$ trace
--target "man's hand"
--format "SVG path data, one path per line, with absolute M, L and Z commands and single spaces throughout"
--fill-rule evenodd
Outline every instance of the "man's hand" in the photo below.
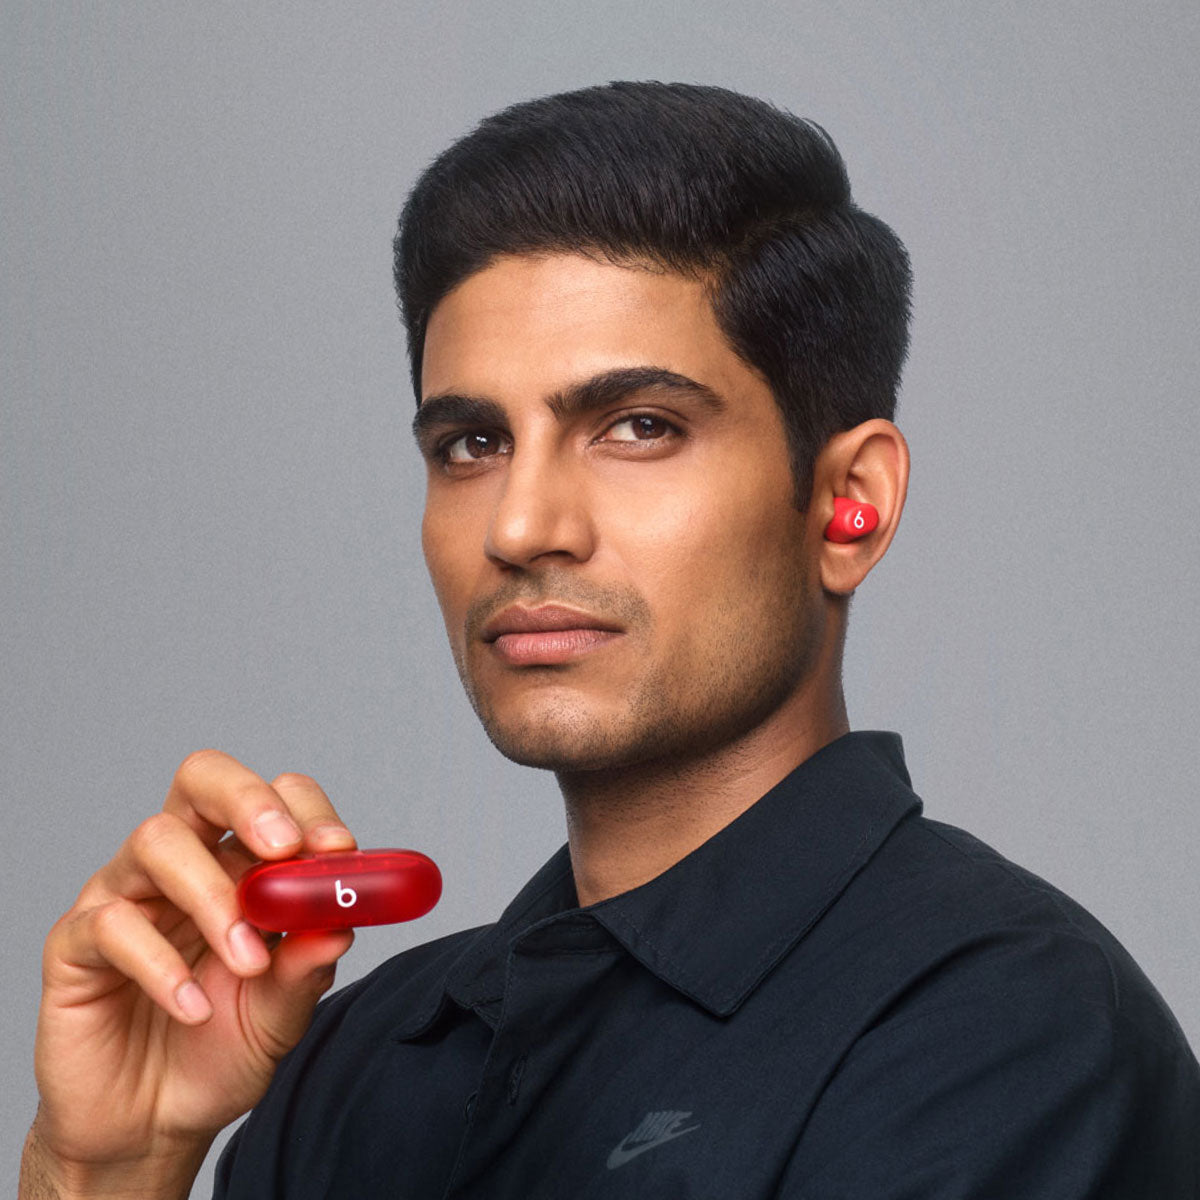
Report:
M 34 1059 L 41 1103 L 27 1147 L 20 1195 L 106 1195 L 184 1195 L 216 1132 L 254 1105 L 267 1088 L 277 1062 L 303 1035 L 319 997 L 333 982 L 335 962 L 352 944 L 351 930 L 265 938 L 242 918 L 236 899 L 236 880 L 258 859 L 284 859 L 299 852 L 352 850 L 356 843 L 317 784 L 303 775 L 282 774 L 269 783 L 228 755 L 210 749 L 190 755 L 177 770 L 162 811 L 137 826 L 113 859 L 87 882 L 73 906 L 51 929 L 43 954 L 43 991 Z

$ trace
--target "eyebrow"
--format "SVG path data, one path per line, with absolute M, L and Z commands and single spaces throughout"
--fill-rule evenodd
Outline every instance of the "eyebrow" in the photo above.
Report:
M 709 386 L 665 368 L 649 365 L 639 365 L 608 370 L 562 388 L 545 397 L 544 403 L 555 418 L 562 423 L 619 402 L 634 393 L 649 391 L 691 396 L 713 415 L 727 410 L 726 401 Z M 450 392 L 433 395 L 422 400 L 412 424 L 413 436 L 422 454 L 430 454 L 435 431 L 449 425 L 472 425 L 501 426 L 507 424 L 507 415 L 502 405 L 490 397 Z

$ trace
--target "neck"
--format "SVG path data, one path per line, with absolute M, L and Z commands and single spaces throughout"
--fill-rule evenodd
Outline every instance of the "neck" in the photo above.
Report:
M 818 702 L 810 691 L 798 692 L 771 717 L 738 739 L 683 759 L 649 761 L 602 771 L 556 773 L 565 802 L 569 849 L 579 905 L 588 906 L 641 885 L 665 871 L 730 823 L 820 748 L 850 730 L 838 676 Z

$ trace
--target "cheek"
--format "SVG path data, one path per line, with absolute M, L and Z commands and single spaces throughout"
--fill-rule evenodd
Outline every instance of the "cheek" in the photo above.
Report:
M 426 566 L 440 606 L 449 626 L 454 614 L 452 610 L 462 588 L 456 582 L 462 571 L 461 552 L 463 548 L 461 532 L 456 539 L 453 519 L 442 509 L 437 510 L 427 506 L 422 520 L 421 533 L 422 548 Z
M 779 516 L 775 505 L 768 513 L 761 495 L 747 488 L 710 487 L 662 490 L 630 502 L 627 496 L 614 520 L 609 523 L 610 543 L 629 578 L 643 593 L 660 620 L 680 624 L 680 634 L 686 638 L 689 614 L 713 611 L 733 618 L 747 589 L 760 585 L 765 555 L 778 555 Z

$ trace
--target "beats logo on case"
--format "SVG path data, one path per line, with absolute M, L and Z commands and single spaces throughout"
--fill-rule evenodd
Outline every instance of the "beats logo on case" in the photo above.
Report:
M 868 534 L 877 527 L 879 519 L 878 512 L 874 506 L 865 502 L 857 502 L 845 497 L 834 497 L 835 515 L 826 527 L 824 536 L 829 540 L 839 543 L 848 543 Z

